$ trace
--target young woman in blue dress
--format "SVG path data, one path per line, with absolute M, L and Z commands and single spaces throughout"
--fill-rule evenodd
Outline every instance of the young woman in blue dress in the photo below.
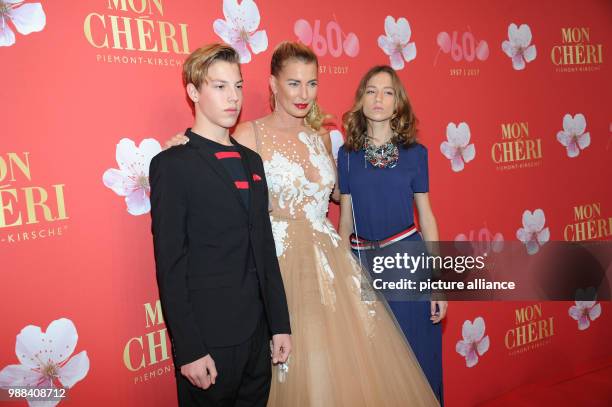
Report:
M 345 143 L 338 153 L 338 183 L 341 195 L 341 211 L 339 232 L 344 243 L 349 245 L 360 258 L 367 257 L 368 248 L 401 241 L 438 241 L 438 228 L 429 200 L 428 157 L 426 148 L 417 142 L 417 120 L 402 84 L 396 72 L 390 66 L 376 66 L 368 71 L 361 80 L 356 93 L 353 107 L 344 115 Z M 442 401 L 442 382 L 441 327 L 439 323 L 446 315 L 447 301 L 389 301 L 389 305 L 408 340 L 436 396 Z M 414 203 L 418 213 L 420 234 L 414 224 Z

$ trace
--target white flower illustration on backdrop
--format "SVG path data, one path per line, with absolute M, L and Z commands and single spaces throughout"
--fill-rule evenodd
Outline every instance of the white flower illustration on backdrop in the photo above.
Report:
M 456 350 L 460 355 L 465 357 L 466 362 L 466 366 L 470 368 L 475 366 L 478 362 L 480 356 L 487 352 L 490 344 L 488 335 L 485 337 L 485 320 L 481 317 L 477 317 L 473 323 L 469 320 L 464 321 L 462 332 L 463 339 L 458 341 L 456 345 Z
M 509 40 L 503 41 L 502 46 L 503 51 L 512 59 L 513 68 L 516 70 L 523 70 L 527 64 L 536 58 L 537 54 L 535 45 L 530 45 L 532 38 L 532 34 L 530 28 L 527 24 L 523 24 L 519 27 L 513 23 L 508 26 L 508 36 Z
M 567 156 L 573 158 L 579 156 L 580 150 L 586 149 L 590 144 L 590 133 L 585 131 L 587 123 L 584 114 L 578 113 L 573 118 L 570 114 L 566 114 L 563 119 L 563 130 L 557 133 L 557 139 L 561 144 L 567 148 Z
M 90 364 L 87 352 L 83 351 L 71 357 L 77 345 L 78 335 L 75 326 L 71 320 L 65 318 L 61 318 L 50 323 L 45 332 L 42 332 L 40 327 L 31 325 L 24 327 L 16 338 L 15 352 L 20 364 L 6 366 L 0 373 L 0 388 L 19 387 L 52 388 L 62 387 L 71 388 L 78 382 L 85 378 L 89 370 Z M 60 401 L 29 401 L 29 406 L 55 406 Z
M 409 62 L 416 58 L 417 50 L 414 42 L 409 42 L 411 37 L 411 29 L 408 21 L 402 17 L 396 21 L 392 16 L 387 16 L 385 20 L 385 31 L 386 35 L 379 36 L 378 41 L 379 46 L 390 58 L 390 62 L 393 69 L 400 70 L 404 68 L 404 61 Z
M 150 138 L 142 140 L 138 148 L 131 139 L 124 138 L 117 144 L 116 151 L 116 160 L 120 169 L 110 168 L 103 175 L 103 181 L 104 185 L 113 190 L 116 194 L 125 198 L 128 212 L 132 215 L 141 215 L 150 212 L 150 199 L 148 195 L 150 191 L 149 178 L 149 166 L 151 161 L 154 156 L 161 152 L 161 147 L 158 141 Z
M 474 159 L 475 155 L 475 148 L 474 144 L 469 144 L 470 138 L 470 130 L 468 124 L 462 121 L 458 126 L 451 122 L 447 126 L 446 135 L 448 141 L 441 142 L 440 149 L 443 155 L 451 161 L 451 166 L 453 171 L 458 172 L 464 170 L 464 164 Z
M 590 327 L 590 322 L 598 318 L 601 314 L 601 305 L 595 301 L 575 301 L 575 305 L 569 308 L 568 312 L 571 317 L 578 322 L 578 330 L 585 330 Z
M 43 30 L 46 24 L 46 16 L 41 3 L 26 3 L 25 5 L 23 0 L 0 0 L 0 46 L 12 46 L 16 41 L 15 34 L 9 24 L 9 20 L 21 35 L 27 35 L 33 32 L 39 32 Z
M 251 54 L 247 46 L 249 46 L 255 55 L 266 50 L 268 46 L 268 38 L 265 30 L 261 30 L 257 31 L 260 23 L 260 14 L 257 6 L 253 0 L 243 0 L 239 5 L 237 0 L 223 0 L 223 12 L 226 20 L 218 19 L 213 23 L 213 30 L 224 42 L 232 46 L 239 54 L 241 63 L 247 63 L 251 61 Z
M 544 227 L 545 223 L 545 215 L 542 209 L 536 209 L 533 213 L 528 210 L 525 210 L 522 217 L 522 221 L 523 227 L 518 229 L 516 233 L 517 239 L 524 243 L 526 245 L 528 254 L 532 255 L 538 252 L 540 247 L 549 241 L 550 235 L 549 227 Z

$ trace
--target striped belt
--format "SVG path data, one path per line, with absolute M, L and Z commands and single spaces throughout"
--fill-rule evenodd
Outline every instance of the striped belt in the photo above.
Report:
M 372 241 L 367 240 L 357 236 L 353 233 L 350 237 L 350 244 L 352 249 L 357 250 L 367 250 L 383 248 L 388 246 L 405 238 L 417 233 L 417 229 L 414 224 L 406 229 L 392 236 L 382 240 Z

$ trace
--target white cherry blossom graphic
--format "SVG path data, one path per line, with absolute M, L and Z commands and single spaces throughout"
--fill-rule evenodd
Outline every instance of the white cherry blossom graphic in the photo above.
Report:
M 598 318 L 601 314 L 601 305 L 595 301 L 580 301 L 576 300 L 574 305 L 569 308 L 568 313 L 573 319 L 577 321 L 579 330 L 585 330 L 589 328 L 591 322 Z
M 0 373 L 0 388 L 19 387 L 48 388 L 71 388 L 78 382 L 85 378 L 89 370 L 90 364 L 87 352 L 83 351 L 71 357 L 77 345 L 78 335 L 75 326 L 71 320 L 65 318 L 61 318 L 50 323 L 44 333 L 39 326 L 29 325 L 23 328 L 16 338 L 15 352 L 20 364 L 5 366 Z M 30 406 L 55 406 L 60 401 L 28 401 Z
M 257 6 L 253 0 L 243 0 L 239 5 L 237 0 L 223 0 L 223 12 L 226 20 L 218 19 L 213 23 L 213 30 L 224 42 L 232 46 L 238 53 L 240 57 L 240 62 L 244 64 L 251 62 L 251 53 L 248 47 L 249 45 L 254 55 L 266 50 L 268 46 L 268 38 L 265 30 L 257 30 L 260 23 L 260 14 Z
M 472 322 L 469 320 L 464 321 L 462 329 L 462 333 L 463 339 L 458 341 L 456 345 L 456 352 L 465 357 L 466 362 L 466 366 L 470 368 L 475 366 L 478 362 L 480 356 L 487 352 L 489 348 L 489 337 L 485 335 L 485 322 L 482 317 L 478 317 Z
M 443 155 L 450 160 L 452 169 L 455 173 L 464 170 L 464 164 L 474 159 L 475 155 L 475 148 L 474 144 L 469 144 L 470 138 L 470 129 L 467 123 L 462 122 L 457 125 L 451 122 L 447 126 L 446 135 L 448 140 L 441 143 L 440 148 Z
M 530 28 L 527 24 L 523 24 L 519 27 L 513 23 L 508 26 L 508 36 L 509 40 L 503 41 L 502 45 L 502 49 L 512 60 L 513 68 L 516 70 L 523 70 L 528 62 L 535 60 L 537 54 L 535 45 L 530 45 L 532 38 L 532 34 Z
M 517 239 L 524 243 L 526 246 L 528 254 L 532 255 L 537 253 L 540 247 L 550 240 L 550 232 L 548 227 L 544 227 L 545 223 L 545 215 L 542 209 L 536 209 L 533 213 L 528 210 L 525 210 L 522 217 L 522 221 L 523 227 L 519 228 L 516 233 Z
M 0 46 L 12 46 L 16 41 L 15 35 L 9 23 L 10 22 L 20 34 L 27 35 L 33 32 L 39 32 L 43 30 L 46 24 L 46 16 L 41 3 L 24 3 L 24 0 L 0 0 Z
M 570 114 L 566 114 L 563 119 L 563 130 L 557 133 L 557 139 L 562 145 L 566 147 L 568 157 L 572 158 L 577 157 L 580 153 L 580 151 L 585 149 L 589 146 L 591 141 L 589 132 L 585 132 L 587 124 L 584 114 L 578 113 L 573 118 Z
M 116 153 L 116 160 L 120 169 L 110 168 L 103 175 L 103 181 L 104 185 L 113 190 L 116 194 L 125 198 L 128 212 L 132 215 L 141 215 L 150 212 L 150 201 L 149 194 L 150 190 L 149 179 L 149 166 L 151 161 L 154 156 L 161 152 L 161 147 L 158 141 L 154 139 L 143 139 L 138 148 L 131 139 L 124 138 L 117 144 Z
M 411 37 L 411 29 L 408 21 L 402 17 L 396 21 L 392 16 L 387 16 L 385 20 L 385 35 L 379 36 L 378 41 L 379 46 L 390 59 L 391 67 L 396 70 L 400 70 L 404 68 L 404 61 L 409 62 L 416 58 L 417 50 L 414 42 L 409 42 Z

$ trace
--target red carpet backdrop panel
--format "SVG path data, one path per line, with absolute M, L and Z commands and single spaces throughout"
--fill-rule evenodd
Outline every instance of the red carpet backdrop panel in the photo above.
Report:
M 443 240 L 470 240 L 485 250 L 508 241 L 521 241 L 532 256 L 551 241 L 611 240 L 612 234 L 612 129 L 611 94 L 612 3 L 607 0 L 571 1 L 387 1 L 157 0 L 0 0 L 1 119 L 0 178 L 0 232 L 2 329 L 0 335 L 0 387 L 29 386 L 66 388 L 65 399 L 56 399 L 63 406 L 174 406 L 176 395 L 170 342 L 158 299 L 150 227 L 148 165 L 167 139 L 191 125 L 192 117 L 181 81 L 182 62 L 191 51 L 208 42 L 225 42 L 234 46 L 241 56 L 245 98 L 241 121 L 255 119 L 269 112 L 269 64 L 274 45 L 286 39 L 310 45 L 319 58 L 319 105 L 334 117 L 329 126 L 336 149 L 342 144 L 341 115 L 350 107 L 360 77 L 374 64 L 389 64 L 399 72 L 420 122 L 419 141 L 429 149 L 430 195 Z M 445 402 L 448 407 L 475 405 L 544 380 L 566 380 L 612 364 L 612 310 L 608 301 L 580 302 L 452 302 L 443 333 Z M 331 204 L 329 216 L 337 224 L 338 208 Z

